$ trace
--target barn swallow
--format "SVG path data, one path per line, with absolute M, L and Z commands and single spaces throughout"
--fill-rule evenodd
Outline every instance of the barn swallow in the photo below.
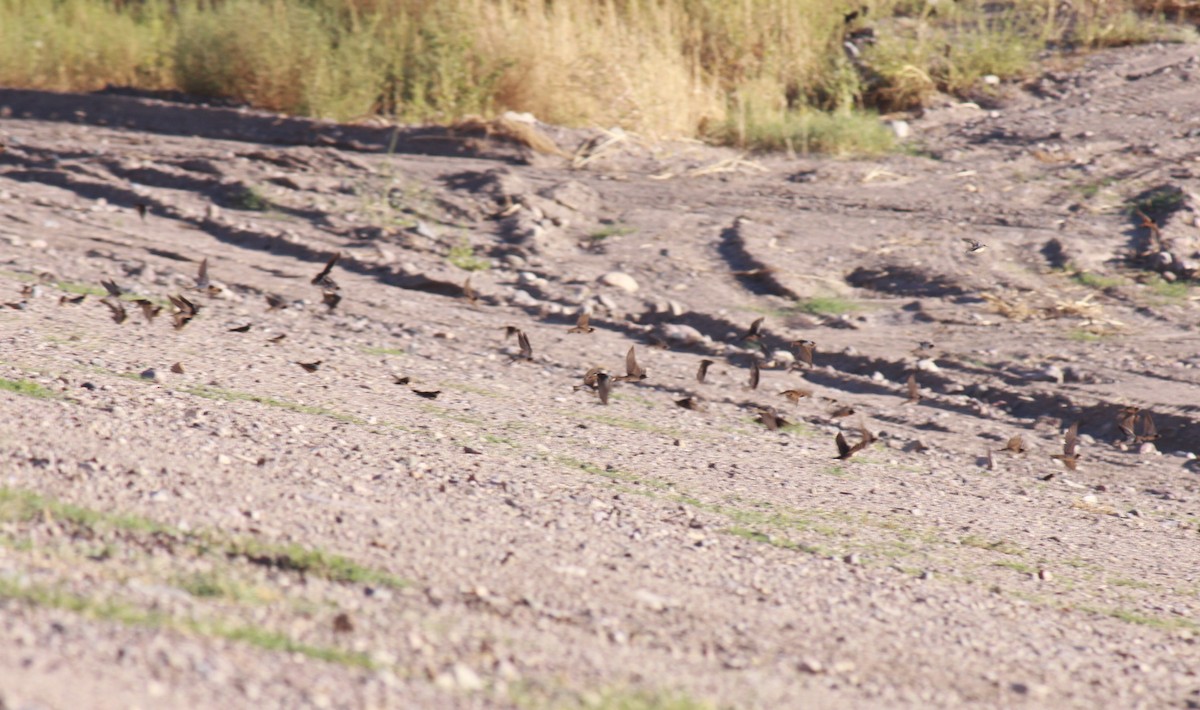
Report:
M 577 318 L 576 325 L 567 331 L 569 333 L 590 333 L 594 332 L 595 328 L 589 325 L 590 315 L 587 311 L 582 311 Z
M 701 384 L 705 382 L 705 380 L 708 368 L 713 364 L 713 361 L 708 359 L 701 359 L 696 375 L 696 381 Z
M 125 322 L 127 318 L 127 312 L 123 305 L 118 301 L 113 301 L 106 298 L 101 300 L 110 310 L 112 319 L 118 324 L 121 324 Z
M 626 375 L 613 378 L 613 381 L 638 381 L 646 379 L 647 374 L 646 370 L 639 365 L 636 358 L 636 346 L 631 346 L 626 356 Z
M 1066 468 L 1073 471 L 1077 469 L 1077 461 L 1082 457 L 1077 452 L 1077 444 L 1078 422 L 1072 424 L 1065 434 L 1063 449 L 1063 454 L 1059 454 L 1051 455 L 1051 458 L 1060 460 Z
M 780 395 L 785 397 L 794 404 L 799 402 L 801 398 L 809 397 L 813 394 L 811 390 L 803 389 L 789 389 L 779 393 Z
M 803 362 L 809 366 L 809 368 L 813 368 L 813 356 L 816 346 L 815 342 L 805 339 L 799 339 L 791 342 L 791 347 L 796 350 L 796 356 Z
M 171 303 L 178 310 L 172 316 L 175 330 L 181 329 L 185 326 L 198 314 L 200 307 L 194 304 L 181 295 L 168 296 Z
M 966 253 L 976 253 L 987 249 L 987 246 L 972 238 L 963 237 L 962 240 L 968 244 Z
M 919 403 L 921 399 L 915 373 L 911 373 L 906 383 L 907 393 L 907 398 L 904 404 L 912 404 Z
M 310 282 L 314 285 L 319 286 L 324 289 L 337 291 L 339 287 L 335 281 L 329 276 L 332 270 L 340 258 L 340 252 L 336 252 L 328 261 L 322 271 L 317 274 Z

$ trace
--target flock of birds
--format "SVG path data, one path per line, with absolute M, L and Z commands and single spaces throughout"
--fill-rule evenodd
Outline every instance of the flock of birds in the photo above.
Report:
M 637 360 L 636 346 L 631 346 L 625 356 L 624 375 L 611 374 L 605 367 L 592 367 L 584 373 L 582 383 L 573 387 L 574 391 L 587 391 L 596 396 L 602 405 L 608 405 L 615 383 L 644 381 L 649 375 Z M 106 294 L 101 300 L 117 324 L 128 321 L 127 302 L 138 306 L 146 322 L 153 322 L 161 313 L 164 307 L 144 298 L 122 300 L 129 292 L 111 280 L 101 280 Z M 1116 425 L 1131 444 L 1157 441 L 1159 435 L 1150 412 L 1131 406 L 1122 408 Z M 341 255 L 337 252 L 310 282 L 321 290 L 323 304 L 333 311 L 342 300 L 341 289 L 331 275 Z M 167 298 L 174 311 L 169 314 L 176 331 L 185 327 L 201 312 L 201 306 L 183 294 L 173 294 Z M 877 437 L 860 421 L 858 442 L 850 444 L 842 432 L 835 434 L 836 460 L 846 460 L 877 441 Z M 1074 472 L 1082 456 L 1078 451 L 1078 421 L 1066 430 L 1062 453 L 1050 456 Z M 788 371 L 814 367 L 815 341 L 797 338 L 788 344 L 794 358 Z M 518 349 L 511 362 L 530 362 L 534 360 L 533 347 L 527 334 L 515 325 L 504 326 L 506 341 L 515 336 Z M 208 274 L 208 261 L 204 259 L 200 263 L 192 290 L 211 297 L 219 294 L 221 287 L 213 283 Z M 790 425 L 772 406 L 758 408 L 759 422 L 772 432 Z M 762 349 L 764 316 L 753 321 L 737 343 Z M 585 309 L 566 333 L 586 335 L 595 332 Z M 912 372 L 906 382 L 906 404 L 916 404 L 922 400 L 916 375 Z M 1027 451 L 1021 435 L 1015 435 L 998 451 L 1021 455 Z M 750 360 L 747 389 L 758 389 L 761 376 L 758 357 Z M 693 410 L 704 410 L 704 401 L 694 394 L 675 401 L 678 407 Z M 792 388 L 778 393 L 793 403 L 814 395 L 810 389 Z M 287 300 L 268 292 L 265 296 L 269 311 L 287 308 Z M 704 384 L 713 359 L 701 359 L 695 377 L 697 383 Z M 963 237 L 968 255 L 983 251 L 987 246 L 973 239 Z M 60 305 L 82 304 L 88 294 L 61 296 Z M 854 415 L 853 407 L 839 406 L 829 413 L 832 418 Z M 316 372 L 323 363 L 319 361 L 294 363 L 307 372 Z M 440 392 L 410 388 L 415 395 L 435 400 Z M 463 294 L 474 304 L 477 297 L 468 280 L 463 286 Z M 933 349 L 933 343 L 921 342 L 915 352 L 925 354 Z M 410 385 L 410 378 L 393 375 L 396 385 Z M 228 329 L 243 334 L 251 329 L 250 323 Z M 988 448 L 986 460 L 989 469 L 994 467 L 992 450 Z M 23 296 L 31 296 L 36 286 L 25 286 L 22 291 Z M 26 302 L 4 304 L 12 308 L 24 309 Z M 176 374 L 184 371 L 181 362 L 170 367 Z M 281 334 L 268 339 L 274 343 L 282 341 L 287 334 Z M 1056 474 L 1051 473 L 1042 479 L 1049 480 Z

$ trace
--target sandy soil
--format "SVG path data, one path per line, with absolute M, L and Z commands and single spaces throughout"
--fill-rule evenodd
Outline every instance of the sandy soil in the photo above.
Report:
M 1186 287 L 1200 248 L 1196 216 L 1200 123 L 1197 48 L 1172 45 L 1100 53 L 968 106 L 948 101 L 912 122 L 911 153 L 873 161 L 744 156 L 689 144 L 651 145 L 633 136 L 542 128 L 569 156 L 537 154 L 496 137 L 339 126 L 139 98 L 0 91 L 0 301 L 0 385 L 0 704 L 7 708 L 90 707 L 1196 707 L 1200 702 L 1197 462 L 1200 440 L 1197 302 Z M 631 344 L 648 377 L 615 384 L 608 406 L 578 384 L 593 365 L 620 376 Z M 1152 412 L 1160 438 L 1126 445 L 1117 420 L 1127 405 Z M 312 279 L 333 254 L 341 302 L 331 311 Z M 167 298 L 180 294 L 201 307 L 191 323 L 173 329 Z M 816 342 L 815 368 L 790 369 L 794 339 Z M 838 461 L 835 434 L 857 442 L 861 424 L 878 440 Z M 1078 422 L 1078 470 L 1051 458 Z M 114 323 L 100 281 L 120 287 L 129 319 Z M 533 360 L 521 360 L 506 325 L 528 334 Z M 768 405 L 791 424 L 773 432 L 758 422 Z M 567 333 L 581 308 L 592 312 L 593 333 Z M 1140 204 L 1162 233 L 1155 237 L 1129 205 Z M 164 307 L 147 323 L 134 298 Z M 794 404 L 777 393 L 799 387 L 813 392 Z M 759 388 L 746 387 L 754 358 L 762 365 Z M 195 289 L 202 258 L 214 288 Z M 694 378 L 701 359 L 714 360 L 704 384 Z M 741 336 L 762 316 L 760 342 Z M 1019 434 L 1027 452 L 1000 451 Z M 914 372 L 921 401 L 905 402 Z M 697 395 L 700 412 L 674 404 Z M 964 237 L 989 248 L 968 254 Z

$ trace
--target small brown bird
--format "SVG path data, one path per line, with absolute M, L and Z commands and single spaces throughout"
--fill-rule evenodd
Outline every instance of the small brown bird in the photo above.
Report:
M 1126 406 L 1121 409 L 1118 415 L 1117 425 L 1119 429 L 1127 438 L 1131 440 L 1135 438 L 1135 428 L 1140 408 L 1135 406 Z
M 709 366 L 714 364 L 712 360 L 706 359 L 702 359 L 699 364 L 696 376 L 696 382 L 703 384 L 705 380 Z
M 11 308 L 17 310 L 25 310 L 28 305 L 27 301 L 22 300 L 18 302 L 8 302 L 4 304 L 6 307 Z
M 247 324 L 240 326 L 228 329 L 228 332 L 241 333 L 245 333 L 250 331 L 252 324 L 248 323 Z
M 574 333 L 585 333 L 585 334 L 594 332 L 595 328 L 590 326 L 590 314 L 586 311 L 582 311 L 577 318 L 576 325 L 567 331 L 569 334 Z
M 144 221 L 146 217 L 148 209 L 148 205 L 142 202 L 137 202 L 134 206 L 141 220 Z
M 322 363 L 323 361 L 319 360 L 310 363 L 296 362 L 296 364 L 303 368 L 307 372 L 312 373 L 317 371 Z
M 843 405 L 832 410 L 829 414 L 830 417 L 836 418 L 840 418 L 852 415 L 856 412 L 851 406 Z
M 1065 434 L 1063 449 L 1063 454 L 1059 454 L 1051 455 L 1051 458 L 1060 460 L 1066 468 L 1073 471 L 1077 469 L 1077 462 L 1082 456 L 1077 453 L 1077 444 L 1078 422 L 1072 424 Z
M 475 306 L 478 302 L 478 295 L 472 287 L 471 282 L 472 277 L 468 276 L 464 282 L 462 287 L 463 295 L 468 301 L 470 305 Z
M 704 404 L 701 398 L 693 395 L 682 399 L 676 400 L 675 401 L 676 406 L 686 409 L 696 411 L 704 411 Z
M 1011 452 L 1015 454 L 1020 454 L 1026 452 L 1021 435 L 1015 435 L 1009 439 L 1005 446 L 1002 450 Z
M 596 392 L 602 405 L 607 405 L 611 391 L 612 379 L 606 372 L 599 372 L 596 376 Z
M 761 343 L 761 327 L 766 317 L 761 317 L 753 321 L 748 330 L 738 341 L 746 342 Z
M 336 252 L 328 261 L 322 271 L 317 274 L 310 282 L 314 285 L 319 286 L 325 289 L 337 291 L 340 288 L 330 276 L 332 270 L 339 260 L 341 255 L 340 252 Z
M 516 326 L 508 325 L 504 326 L 505 332 L 505 342 L 511 337 L 521 332 Z
M 799 402 L 800 399 L 812 396 L 813 392 L 810 390 L 796 388 L 798 389 L 791 389 L 780 392 L 779 394 L 785 397 L 794 404 Z
M 759 409 L 760 415 L 757 421 L 763 424 L 769 431 L 776 431 L 791 424 L 776 412 L 771 406 Z
M 201 308 L 181 295 L 175 295 L 168 297 L 173 306 L 178 310 L 172 314 L 174 328 L 178 330 L 186 326 L 198 313 Z
M 1140 418 L 1141 432 L 1135 436 L 1135 443 L 1153 442 L 1159 438 L 1159 434 L 1149 411 L 1143 411 Z
M 1160 249 L 1162 245 L 1161 236 L 1161 231 L 1158 225 L 1145 213 L 1139 209 L 1136 213 L 1142 221 L 1141 227 L 1148 230 L 1152 247 Z
M 354 626 L 349 615 L 344 612 L 335 616 L 332 623 L 333 629 L 334 632 L 340 634 L 350 633 L 354 631 Z
M 123 305 L 118 301 L 113 301 L 106 298 L 101 300 L 110 310 L 112 319 L 118 324 L 124 323 L 127 319 L 127 312 Z
M 268 339 L 268 342 L 275 344 L 282 342 L 287 336 L 285 332 L 284 334 L 280 334 L 272 337 Z
M 423 398 L 430 399 L 436 399 L 441 392 L 440 391 L 424 391 L 414 389 L 410 390 L 415 394 Z
M 399 385 L 409 385 L 411 378 L 408 376 L 401 376 L 393 375 L 394 384 Z
M 124 289 L 120 288 L 113 280 L 101 280 L 101 285 L 107 290 L 107 297 L 119 298 L 124 293 Z
M 288 307 L 288 303 L 283 297 L 269 293 L 264 295 L 268 305 L 268 310 L 280 310 Z
M 874 436 L 866 427 L 864 423 L 860 423 L 860 440 L 852 446 L 847 443 L 843 434 L 839 432 L 835 439 L 839 454 L 835 459 L 842 460 L 850 458 L 853 454 L 865 448 L 871 444 L 876 440 Z
M 755 357 L 751 359 L 750 369 L 750 373 L 748 385 L 751 390 L 757 389 L 760 381 L 760 369 L 757 358 Z
M 145 299 L 138 299 L 133 302 L 140 307 L 146 322 L 150 323 L 161 313 L 162 307 L 157 305 L 150 301 Z
M 69 297 L 65 295 L 60 297 L 59 302 L 60 305 L 79 305 L 86 299 L 87 295 L 86 293 L 73 297 Z
M 911 373 L 908 378 L 906 383 L 907 393 L 907 398 L 904 404 L 915 404 L 920 402 L 921 398 L 915 373 Z
M 796 357 L 813 369 L 813 356 L 816 345 L 814 341 L 802 339 L 791 342 L 791 347 L 795 350 Z
M 583 389 L 596 390 L 598 383 L 598 377 L 605 369 L 601 367 L 593 367 L 586 372 L 583 379 L 583 384 L 573 387 L 574 392 Z
M 647 375 L 646 370 L 639 365 L 636 358 L 636 346 L 631 346 L 626 356 L 626 375 L 613 378 L 614 381 L 638 381 L 646 379 Z
M 987 246 L 972 238 L 963 237 L 962 241 L 967 243 L 968 245 L 966 253 L 976 253 L 985 250 Z
M 203 258 L 199 266 L 195 282 L 194 289 L 201 291 L 209 290 L 212 284 L 208 276 L 208 267 L 207 258 Z
M 334 310 L 339 304 L 343 297 L 335 290 L 324 290 L 322 293 L 322 303 L 328 307 L 330 311 Z
M 181 362 L 177 362 L 172 365 L 170 369 L 172 373 L 179 374 L 184 374 L 184 367 Z
M 533 350 L 527 335 L 521 330 L 516 330 L 519 348 L 519 353 L 512 357 L 512 361 L 533 361 Z

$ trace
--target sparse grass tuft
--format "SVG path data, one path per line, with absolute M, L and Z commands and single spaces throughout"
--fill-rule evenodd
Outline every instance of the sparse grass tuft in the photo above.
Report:
M 1085 271 L 1077 271 L 1069 277 L 1080 285 L 1099 290 L 1104 290 L 1112 288 L 1117 288 L 1126 284 L 1127 280 L 1118 276 L 1105 276 Z
M 315 406 L 301 404 L 265 396 L 251 394 L 205 385 L 199 385 L 182 390 L 193 395 L 209 399 L 234 402 L 243 401 L 256 403 L 298 413 L 322 416 L 349 423 L 360 424 L 366 423 L 360 418 Z
M 848 110 L 834 113 L 812 110 L 775 113 L 744 108 L 734 112 L 721 131 L 713 135 L 722 142 L 761 151 L 788 151 L 803 154 L 819 153 L 843 156 L 865 156 L 885 154 L 893 150 L 896 142 L 895 135 L 874 113 Z
M 0 378 L 0 390 L 6 391 L 25 396 L 43 399 L 50 399 L 57 398 L 58 394 L 35 382 L 27 380 L 12 380 L 4 378 Z
M 590 233 L 587 238 L 593 242 L 599 242 L 611 237 L 617 237 L 630 235 L 636 232 L 636 229 L 625 225 L 615 224 L 610 224 L 602 227 Z
M 795 310 L 812 315 L 823 316 L 835 316 L 850 313 L 859 310 L 859 305 L 851 301 L 837 297 L 829 296 L 827 297 L 815 297 L 799 302 L 794 306 Z
M 408 354 L 405 350 L 396 348 L 376 347 L 367 347 L 362 349 L 364 353 L 369 355 L 386 356 L 405 356 Z
M 237 209 L 263 212 L 268 211 L 271 207 L 270 201 L 256 188 L 252 186 L 243 186 L 231 197 L 230 206 Z
M 1181 302 L 1188 298 L 1190 291 L 1190 285 L 1185 281 L 1179 281 L 1169 282 L 1159 276 L 1153 276 L 1146 281 L 1146 285 L 1153 294 L 1166 301 Z
M 476 256 L 474 248 L 468 243 L 464 241 L 458 245 L 451 247 L 447 255 L 447 260 L 453 265 L 461 269 L 468 271 L 475 271 L 486 270 L 490 268 L 491 264 L 489 260 Z

